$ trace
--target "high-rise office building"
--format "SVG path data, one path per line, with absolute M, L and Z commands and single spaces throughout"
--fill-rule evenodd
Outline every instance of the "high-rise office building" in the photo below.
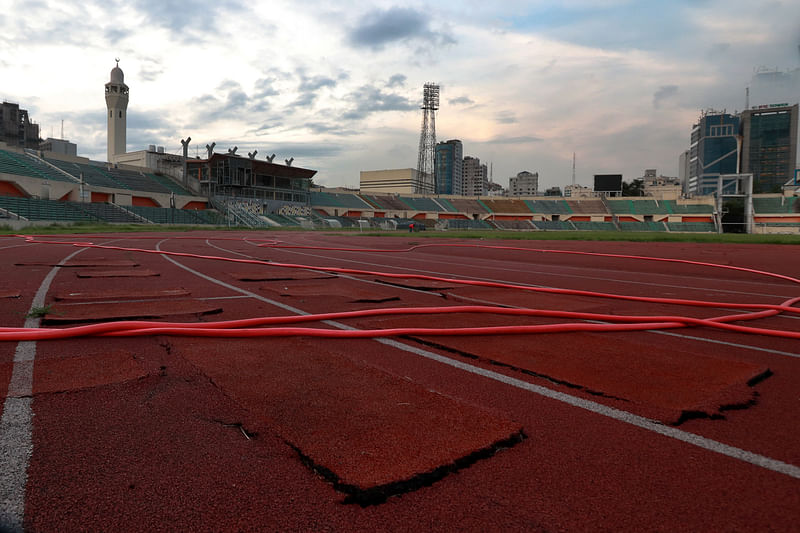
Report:
M 482 196 L 487 194 L 488 190 L 488 166 L 480 163 L 480 159 L 475 157 L 467 156 L 463 160 L 463 182 L 464 190 L 463 194 L 466 196 Z
M 719 174 L 735 174 L 738 170 L 738 137 L 740 121 L 739 117 L 725 112 L 707 111 L 702 114 L 697 124 L 693 126 L 690 139 L 688 189 L 688 193 L 700 195 L 712 194 L 717 190 Z
M 438 143 L 435 149 L 435 170 L 437 185 L 436 194 L 446 194 L 463 195 L 463 190 L 462 161 L 463 157 L 463 147 L 461 141 L 456 139 Z
M 742 113 L 741 132 L 742 136 L 741 173 L 753 173 L 753 188 L 756 193 L 780 192 L 782 186 L 791 179 L 793 179 L 797 161 L 798 121 L 798 105 L 774 104 L 770 105 L 759 105 Z

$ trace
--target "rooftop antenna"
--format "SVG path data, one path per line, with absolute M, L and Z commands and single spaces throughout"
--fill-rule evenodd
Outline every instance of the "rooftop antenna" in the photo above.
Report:
M 63 140 L 65 139 L 64 134 L 64 121 L 62 118 L 61 123 L 61 137 L 59 137 Z
M 750 88 L 748 87 L 746 87 L 746 93 L 745 106 L 745 110 L 748 110 L 750 107 L 750 103 L 749 105 L 750 99 Z

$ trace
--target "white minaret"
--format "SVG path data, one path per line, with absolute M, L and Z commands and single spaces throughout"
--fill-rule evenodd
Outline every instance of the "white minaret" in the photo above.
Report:
M 108 112 L 107 155 L 110 163 L 115 155 L 126 153 L 126 130 L 127 108 L 129 96 L 129 88 L 124 82 L 124 75 L 118 64 L 120 59 L 116 59 L 117 65 L 111 70 L 109 83 L 105 84 L 105 96 Z

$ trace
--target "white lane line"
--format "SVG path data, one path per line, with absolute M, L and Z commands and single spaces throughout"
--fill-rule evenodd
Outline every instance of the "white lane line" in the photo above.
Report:
M 573 396 L 488 370 L 477 367 L 430 352 L 426 350 L 406 345 L 392 339 L 378 338 L 377 342 L 416 354 L 438 362 L 512 386 L 604 416 L 717 453 L 795 478 L 800 480 L 800 467 L 732 446 L 666 425 L 654 421 L 631 413 L 606 406 L 598 403 Z
M 626 279 L 622 280 L 617 277 L 604 277 L 564 273 L 564 270 L 588 271 L 588 267 L 561 266 L 557 271 L 547 270 L 533 270 L 529 268 L 530 263 L 522 263 L 525 267 L 524 273 L 532 275 L 567 277 L 586 280 L 670 288 L 751 296 L 779 298 L 784 298 L 786 296 L 756 292 L 751 292 L 733 289 L 720 289 L 653 282 L 637 281 Z M 275 250 L 293 253 L 317 258 L 338 260 L 360 264 L 368 264 L 376 266 L 387 266 L 369 262 L 324 255 L 306 253 L 291 249 L 275 248 Z M 771 288 L 775 287 L 774 283 L 768 283 L 762 276 L 752 280 L 726 280 L 727 283 L 738 285 L 763 286 Z M 506 268 L 494 265 L 498 260 L 479 258 L 472 258 L 483 262 L 482 270 L 490 270 L 520 273 L 521 269 Z M 407 256 L 404 260 L 417 262 L 427 265 L 435 262 L 445 264 L 450 264 L 440 259 L 436 259 Z M 617 271 L 606 269 L 591 269 L 593 273 L 604 272 L 612 274 L 618 274 L 642 275 L 646 272 L 633 272 Z M 649 277 L 672 278 L 680 277 L 676 274 L 646 273 Z M 692 280 L 703 281 L 719 281 L 719 278 L 701 277 L 694 276 Z M 369 256 L 375 256 L 369 252 L 353 252 L 353 254 L 363 254 Z M 245 241 L 254 246 L 259 246 L 255 242 Z M 418 269 L 408 268 L 406 270 L 416 271 Z M 432 271 L 427 271 L 433 274 L 438 274 Z M 787 287 L 794 286 L 787 283 Z
M 410 353 L 474 374 L 484 377 L 616 420 L 732 458 L 798 479 L 800 479 L 800 467 L 732 446 L 692 433 L 681 430 L 634 414 L 570 395 L 459 361 L 388 338 L 375 338 L 376 342 Z M 308 315 L 309 313 L 229 284 L 193 269 L 180 263 L 171 256 L 162 256 L 177 266 L 203 279 L 273 305 L 300 315 Z M 324 322 L 340 329 L 351 330 L 356 328 L 333 321 Z M 160 246 L 163 241 L 159 241 L 155 248 L 160 251 Z
M 717 344 L 726 345 L 772 354 L 800 358 L 800 354 L 760 347 L 752 345 L 734 343 L 686 335 L 680 333 L 652 330 L 648 332 L 661 335 L 666 335 Z M 291 250 L 283 250 L 295 254 L 321 259 L 339 260 L 363 265 L 364 264 L 380 267 L 388 267 L 386 265 L 343 259 L 332 258 Z M 440 276 L 444 276 L 458 278 L 467 278 L 464 276 L 451 274 L 435 271 L 414 269 L 406 268 L 394 265 L 390 265 L 391 268 L 411 271 L 415 273 L 425 273 Z M 458 296 L 460 298 L 477 302 L 481 302 L 490 305 L 502 305 L 508 307 L 508 305 L 487 300 Z M 518 283 L 500 279 L 475 277 L 469 277 L 468 279 L 504 283 Z M 254 257 L 217 247 L 214 247 L 220 250 L 252 258 Z M 533 287 L 550 288 L 553 286 L 530 284 L 526 284 Z M 781 318 L 798 318 L 793 316 L 784 316 Z M 695 290 L 703 290 L 690 287 L 684 288 Z M 359 278 L 351 278 L 349 279 L 359 280 Z M 734 291 L 733 294 L 741 294 Z
M 287 249 L 277 249 L 283 252 L 310 257 L 317 259 L 339 261 L 361 265 L 366 265 L 385 268 L 389 267 L 394 269 L 437 276 L 443 276 L 493 282 L 512 283 L 543 288 L 555 288 L 551 285 L 544 285 L 521 281 L 511 281 L 469 276 L 417 268 L 403 267 L 396 264 L 389 265 L 380 263 L 333 257 Z M 650 283 L 616 279 L 573 275 L 564 273 L 563 277 L 569 277 L 599 281 L 638 285 L 647 285 L 656 287 L 689 290 L 702 292 L 703 291 L 725 293 L 735 295 L 767 297 L 771 298 L 786 299 L 785 295 L 754 293 L 736 290 L 718 289 L 680 285 L 671 285 L 660 283 Z M 486 266 L 485 269 L 520 273 L 521 270 L 508 269 L 494 266 Z M 538 274 L 562 277 L 561 274 L 526 270 L 525 274 Z M 429 266 L 434 261 L 428 260 L 418 260 Z
M 33 450 L 32 435 L 33 416 L 32 401 L 33 369 L 36 352 L 36 343 L 32 341 L 22 341 L 17 344 L 11 378 L 0 421 L 0 531 L 22 531 L 25 506 L 25 490 L 27 482 L 27 470 Z M 60 267 L 55 265 L 43 280 L 33 299 L 30 312 L 44 305 L 45 297 L 54 278 Z M 27 318 L 23 327 L 30 328 L 39 328 L 41 318 Z M 58 263 L 62 265 L 76 255 L 87 248 L 83 248 L 74 252 Z

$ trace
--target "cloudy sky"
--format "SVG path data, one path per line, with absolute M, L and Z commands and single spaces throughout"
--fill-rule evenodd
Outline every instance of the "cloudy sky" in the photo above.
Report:
M 755 69 L 762 66 L 784 70 L 800 67 L 800 5 L 798 1 L 707 0 L 631 1 L 617 0 L 517 1 L 442 0 L 438 2 L 197 0 L 9 0 L 0 14 L 0 97 L 26 108 L 45 136 L 59 137 L 63 120 L 65 137 L 78 144 L 79 155 L 105 160 L 106 147 L 104 87 L 117 56 L 130 89 L 127 142 L 129 152 L 154 143 L 179 154 L 182 138 L 192 136 L 191 155 L 204 154 L 206 143 L 217 142 L 217 152 L 238 146 L 240 154 L 257 150 L 259 159 L 275 152 L 277 162 L 294 156 L 296 165 L 318 170 L 317 184 L 358 187 L 359 170 L 416 167 L 422 113 L 419 108 L 425 81 L 441 84 L 441 107 L 436 116 L 437 140 L 462 139 L 465 153 L 492 164 L 494 181 L 507 185 L 509 177 L 524 169 L 540 173 L 540 187 L 570 184 L 573 152 L 577 153 L 577 181 L 589 185 L 594 173 L 622 172 L 626 180 L 641 176 L 646 167 L 677 176 L 678 154 L 687 147 L 690 130 L 703 108 L 741 110 Z M 751 104 L 762 103 L 776 96 L 752 93 Z M 785 98 L 800 100 L 799 87 Z

